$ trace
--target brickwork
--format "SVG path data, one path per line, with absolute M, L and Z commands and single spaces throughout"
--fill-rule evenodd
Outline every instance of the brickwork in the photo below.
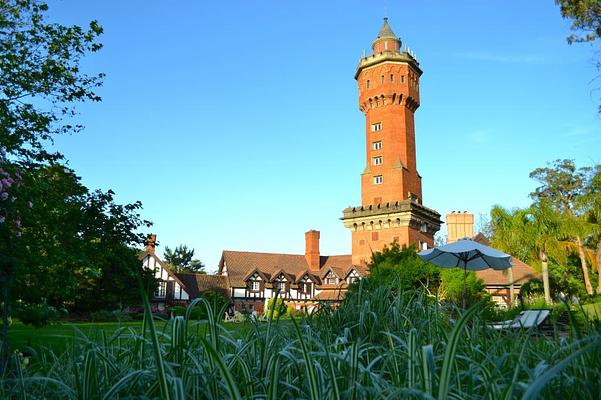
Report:
M 472 239 L 474 236 L 474 214 L 463 212 L 465 213 L 460 212 L 454 213 L 447 214 L 446 218 L 447 230 L 447 243 L 453 243 L 459 239 L 467 237 Z
M 422 73 L 416 58 L 407 51 L 401 50 L 401 40 L 394 35 L 386 18 L 379 34 L 372 46 L 373 53 L 361 59 L 355 77 L 358 83 L 359 107 L 365 116 L 366 165 L 361 177 L 361 208 L 409 202 L 421 206 L 411 208 L 390 219 L 388 213 L 367 218 L 344 211 L 343 223 L 352 231 L 352 252 L 354 265 L 370 260 L 372 251 L 378 251 L 396 239 L 401 245 L 415 244 L 420 247 L 424 242 L 429 247 L 433 246 L 433 236 L 440 226 L 439 214 L 422 206 L 422 190 L 421 177 L 417 170 L 414 119 L 414 114 L 420 104 L 419 95 L 419 79 Z

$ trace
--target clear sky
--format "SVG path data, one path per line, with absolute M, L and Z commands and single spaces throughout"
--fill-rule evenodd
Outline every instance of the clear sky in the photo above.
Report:
M 84 24 L 96 18 L 104 28 L 103 50 L 85 59 L 85 71 L 107 73 L 100 103 L 80 106 L 80 119 L 87 128 L 80 134 L 60 138 L 55 142 L 88 187 L 116 190 L 118 202 L 143 201 L 144 217 L 152 221 L 161 246 L 190 245 L 210 271 L 215 270 L 223 249 L 293 253 L 304 253 L 304 232 L 313 228 L 321 231 L 321 254 L 350 254 L 350 234 L 339 221 L 344 207 L 360 204 L 360 174 L 364 167 L 364 118 L 358 109 L 357 88 L 353 76 L 364 48 L 368 53 L 386 14 L 394 31 L 416 55 L 424 72 L 420 81 L 421 105 L 416 114 L 417 167 L 423 178 L 423 204 L 444 214 L 457 209 L 485 215 L 495 203 L 506 207 L 527 206 L 535 183 L 527 177 L 530 171 L 557 158 L 574 158 L 579 166 L 601 162 L 601 125 L 597 110 L 599 93 L 592 45 L 566 45 L 569 27 L 552 0 L 442 1 L 114 1 L 49 0 L 51 19 L 67 24 Z

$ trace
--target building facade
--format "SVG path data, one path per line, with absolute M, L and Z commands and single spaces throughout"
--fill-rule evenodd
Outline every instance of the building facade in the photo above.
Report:
M 359 107 L 365 116 L 365 143 L 366 165 L 361 177 L 361 205 L 344 209 L 342 219 L 345 227 L 352 231 L 352 264 L 363 265 L 369 262 L 372 253 L 395 241 L 402 245 L 414 245 L 419 249 L 433 247 L 434 235 L 440 228 L 440 215 L 435 211 L 422 205 L 422 179 L 417 171 L 414 114 L 420 104 L 419 91 L 419 81 L 422 71 L 414 55 L 407 50 L 402 50 L 401 40 L 396 36 L 385 18 L 381 30 L 372 45 L 372 54 L 360 60 L 355 76 L 358 84 L 359 98 Z

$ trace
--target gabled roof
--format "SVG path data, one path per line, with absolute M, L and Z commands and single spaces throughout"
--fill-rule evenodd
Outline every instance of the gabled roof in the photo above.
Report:
M 270 281 L 270 274 L 266 273 L 262 271 L 257 267 L 248 272 L 245 276 L 244 275 L 243 281 L 247 281 L 255 274 L 259 275 L 259 276 L 263 281 L 268 282 Z
M 260 271 L 271 276 L 275 273 L 282 270 L 294 277 L 298 277 L 307 271 L 316 276 L 321 276 L 323 271 L 329 268 L 332 268 L 342 273 L 352 266 L 351 255 L 321 256 L 320 261 L 321 267 L 319 271 L 311 271 L 306 261 L 304 253 L 300 255 L 292 254 L 268 253 L 237 251 L 226 251 L 222 252 L 222 257 L 220 263 L 220 271 L 226 263 L 229 282 L 232 287 L 245 287 L 244 279 L 246 278 L 250 271 Z M 366 267 L 355 266 L 356 270 L 361 270 L 361 273 L 365 273 Z
M 306 275 L 312 281 L 318 284 L 322 283 L 321 282 L 321 280 L 319 277 L 309 270 L 305 270 L 298 273 L 297 276 L 295 283 L 299 283 L 303 278 Z
M 178 273 L 177 276 L 184 284 L 184 288 L 189 295 L 191 299 L 197 298 L 207 291 L 213 291 L 220 294 L 226 298 L 230 298 L 230 293 L 229 291 L 226 277 L 217 275 L 198 274 L 192 273 Z
M 186 285 L 182 282 L 175 272 L 174 272 L 157 256 L 155 252 L 148 251 L 144 251 L 139 257 L 140 262 L 141 261 L 147 256 L 149 256 L 155 259 L 156 261 L 168 274 L 170 276 L 177 282 L 189 293 L 186 289 Z
M 289 282 L 294 283 L 296 279 L 295 280 L 295 275 L 286 272 L 284 269 L 281 268 L 275 272 L 271 275 L 271 280 L 269 281 L 273 282 L 276 281 L 279 277 L 280 275 L 284 275 L 285 279 Z

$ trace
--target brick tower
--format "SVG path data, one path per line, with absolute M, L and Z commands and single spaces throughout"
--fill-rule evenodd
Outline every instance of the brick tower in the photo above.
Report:
M 386 18 L 372 46 L 373 54 L 361 59 L 355 75 L 359 91 L 359 107 L 366 117 L 366 167 L 361 176 L 362 196 L 361 206 L 347 208 L 343 212 L 343 224 L 352 231 L 352 261 L 356 266 L 370 261 L 372 252 L 378 251 L 395 240 L 402 245 L 415 244 L 418 248 L 433 247 L 433 235 L 440 229 L 440 214 L 422 205 L 421 177 L 417 171 L 414 120 L 414 112 L 419 106 L 419 78 L 422 72 L 416 59 L 410 52 L 401 49 L 401 41 L 393 32 Z

